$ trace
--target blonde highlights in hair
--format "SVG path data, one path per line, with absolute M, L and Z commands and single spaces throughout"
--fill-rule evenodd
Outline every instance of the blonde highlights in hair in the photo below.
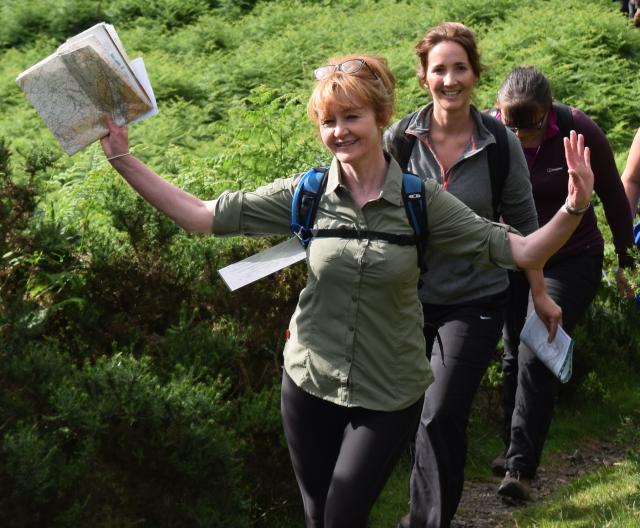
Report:
M 361 59 L 366 63 L 360 70 L 353 74 L 345 73 L 337 69 L 323 80 L 317 81 L 307 104 L 307 114 L 314 123 L 318 123 L 325 116 L 330 115 L 337 110 L 344 110 L 349 108 L 368 107 L 374 111 L 378 125 L 384 127 L 389 123 L 394 109 L 394 101 L 395 79 L 384 58 L 374 55 L 365 54 L 361 55 L 354 54 L 330 58 L 327 64 L 337 65 L 350 60 Z

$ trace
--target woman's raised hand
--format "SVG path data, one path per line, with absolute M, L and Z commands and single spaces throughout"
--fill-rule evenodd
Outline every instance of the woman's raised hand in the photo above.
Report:
M 109 158 L 120 155 L 125 154 L 129 152 L 128 133 L 127 127 L 118 127 L 109 114 L 105 113 L 103 115 L 103 123 L 109 131 L 107 135 L 101 138 L 101 144 L 106 157 Z
M 581 209 L 585 207 L 589 204 L 593 190 L 594 178 L 590 163 L 590 149 L 584 145 L 584 136 L 571 130 L 569 138 L 564 137 L 564 146 L 569 176 L 567 199 L 567 205 L 573 209 Z

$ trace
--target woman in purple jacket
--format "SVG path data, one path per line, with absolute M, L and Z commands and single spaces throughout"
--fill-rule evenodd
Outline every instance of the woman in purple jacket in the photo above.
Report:
M 592 152 L 592 166 L 595 177 L 594 189 L 603 204 L 605 215 L 612 232 L 619 265 L 616 275 L 619 291 L 628 297 L 631 293 L 621 269 L 633 263 L 626 250 L 632 243 L 632 219 L 610 146 L 604 134 L 594 121 L 578 109 L 553 104 L 550 85 L 544 75 L 533 67 L 521 67 L 513 70 L 506 78 L 498 93 L 498 117 L 516 134 L 522 145 L 529 168 L 534 198 L 540 227 L 546 224 L 566 199 L 568 173 L 564 159 L 563 138 L 569 131 L 560 131 L 559 122 L 568 119 L 570 127 L 583 135 Z M 503 383 L 504 428 L 502 434 L 506 448 L 505 455 L 499 457 L 491 464 L 495 472 L 505 474 L 498 493 L 512 498 L 525 499 L 529 497 L 530 483 L 536 472 L 551 420 L 554 403 L 560 382 L 536 357 L 530 349 L 520 343 L 519 337 L 528 309 L 528 283 L 512 273 L 509 304 L 506 312 L 504 334 Z M 593 208 L 589 205 L 579 226 L 568 241 L 545 265 L 544 274 L 547 292 L 563 310 L 563 328 L 570 334 L 595 297 L 601 279 L 604 245 Z

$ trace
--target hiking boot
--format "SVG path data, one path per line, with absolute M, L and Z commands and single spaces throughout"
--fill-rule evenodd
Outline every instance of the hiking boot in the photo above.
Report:
M 410 528 L 410 514 L 407 513 L 407 514 L 402 517 L 397 526 L 397 528 Z
M 504 497 L 521 500 L 530 500 L 531 479 L 522 475 L 518 470 L 507 470 L 505 476 L 500 485 L 497 493 Z
M 497 476 L 504 477 L 507 471 L 506 466 L 506 458 L 504 454 L 501 454 L 494 459 L 491 463 L 491 470 L 493 474 Z

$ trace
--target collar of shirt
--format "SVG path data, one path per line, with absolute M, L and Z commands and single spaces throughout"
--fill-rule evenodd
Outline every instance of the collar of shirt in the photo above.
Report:
M 384 184 L 380 198 L 384 199 L 388 202 L 394 205 L 399 206 L 403 205 L 402 194 L 402 172 L 400 167 L 394 158 L 385 153 L 385 157 L 388 163 L 387 172 Z M 330 165 L 327 183 L 324 193 L 328 195 L 335 192 L 340 187 L 346 188 L 342 182 L 340 163 L 335 157 Z
M 553 137 L 560 132 L 557 119 L 557 115 L 552 106 L 549 112 L 548 118 L 547 120 L 547 124 L 543 138 L 543 142 L 544 142 Z
M 495 139 L 491 133 L 486 128 L 482 122 L 479 111 L 471 104 L 470 110 L 474 125 L 471 144 L 469 149 L 465 152 L 464 157 L 468 157 L 473 155 L 478 151 L 483 149 L 490 144 L 495 143 Z M 428 141 L 430 123 L 433 110 L 433 103 L 429 103 L 418 111 L 409 124 L 406 133 L 413 135 L 423 142 Z

